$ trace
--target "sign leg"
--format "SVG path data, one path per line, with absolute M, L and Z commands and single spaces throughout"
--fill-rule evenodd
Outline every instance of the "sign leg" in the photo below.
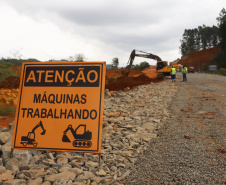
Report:
M 101 153 L 99 153 L 99 165 L 100 163 L 101 157 Z

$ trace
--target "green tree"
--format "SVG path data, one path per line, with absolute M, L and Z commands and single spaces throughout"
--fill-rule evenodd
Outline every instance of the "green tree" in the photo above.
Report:
M 21 60 L 13 59 L 8 59 L 2 58 L 1 62 L 2 61 L 3 61 L 7 63 L 8 65 L 13 66 L 21 66 L 24 61 L 25 63 L 25 60 L 19 59 Z
M 142 70 L 149 67 L 150 66 L 148 62 L 144 61 L 145 62 L 141 62 L 140 65 L 140 70 Z
M 81 53 L 77 53 L 79 54 L 75 54 L 74 56 L 69 56 L 68 61 L 71 62 L 83 62 L 85 60 L 85 56 Z
M 223 8 L 220 13 L 219 15 L 220 16 L 215 19 L 217 19 L 217 23 L 219 27 L 220 41 L 221 48 L 224 50 L 226 49 L 226 10 Z
M 137 64 L 131 67 L 133 68 L 130 69 L 135 70 L 142 70 L 149 67 L 150 66 L 148 62 L 144 61 L 145 62 L 141 62 L 139 65 Z
M 219 25 L 219 30 L 220 42 L 221 50 L 217 53 L 213 59 L 210 64 L 213 64 L 218 65 L 218 68 L 226 68 L 226 10 L 223 8 L 219 14 L 219 17 L 216 18 L 217 22 L 218 27 Z
M 31 58 L 27 59 L 27 62 L 40 62 L 40 61 L 34 58 Z
M 226 20 L 225 22 L 221 24 L 219 28 L 220 30 L 220 36 L 221 38 L 220 43 L 222 50 L 225 50 L 226 52 Z
M 219 26 L 225 22 L 226 22 L 226 11 L 224 7 L 219 14 L 219 17 L 216 18 L 217 22 L 218 27 Z
M 138 64 L 134 65 L 130 68 L 133 70 L 140 70 L 140 65 Z
M 226 51 L 221 49 L 214 57 L 210 63 L 212 65 L 217 65 L 219 69 L 222 68 L 226 68 Z
M 112 63 L 113 69 L 118 69 L 119 61 L 120 60 L 116 57 L 112 59 Z
M 200 36 L 198 33 L 198 29 L 185 29 L 182 40 L 181 41 L 181 46 L 180 48 L 182 56 L 185 56 L 197 50 L 199 50 L 199 46 L 200 46 L 199 42 L 200 40 L 199 36 Z
M 17 72 L 13 71 L 11 67 L 12 65 L 13 64 L 0 60 L 0 82 L 3 81 L 8 77 L 13 76 L 17 76 Z
M 85 58 L 85 56 L 81 53 L 77 54 L 75 56 L 76 59 L 74 60 L 77 62 L 83 62 Z

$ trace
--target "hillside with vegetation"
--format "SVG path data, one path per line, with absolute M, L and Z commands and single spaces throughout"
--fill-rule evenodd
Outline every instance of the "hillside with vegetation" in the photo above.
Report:
M 196 71 L 204 70 L 208 70 L 208 65 L 217 65 L 220 72 L 224 72 L 221 74 L 225 75 L 226 61 L 226 11 L 223 7 L 218 17 L 216 18 L 217 22 L 217 26 L 208 27 L 204 25 L 197 28 L 191 29 L 185 29 L 181 42 L 180 51 L 182 55 L 181 59 L 177 61 L 177 63 L 188 66 L 193 66 Z
M 179 64 L 181 64 L 189 67 L 190 66 L 194 67 L 195 71 L 198 71 L 203 69 L 204 67 L 204 70 L 207 70 L 209 64 L 210 65 L 212 61 L 217 54 L 220 50 L 220 47 L 214 47 L 212 48 L 199 51 L 196 51 L 184 57 L 177 62 Z

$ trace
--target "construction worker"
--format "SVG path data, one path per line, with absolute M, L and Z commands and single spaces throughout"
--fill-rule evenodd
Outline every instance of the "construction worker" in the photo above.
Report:
M 186 75 L 188 71 L 187 67 L 185 65 L 182 70 L 183 78 L 183 82 L 186 81 L 187 81 L 187 76 Z
M 173 67 L 171 69 L 171 74 L 172 82 L 176 82 L 176 69 L 177 68 Z

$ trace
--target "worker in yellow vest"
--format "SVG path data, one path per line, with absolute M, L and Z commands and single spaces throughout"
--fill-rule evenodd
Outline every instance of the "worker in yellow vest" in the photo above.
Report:
M 173 67 L 171 69 L 171 74 L 172 82 L 176 82 L 176 69 L 177 68 Z
M 182 70 L 183 78 L 183 82 L 186 81 L 187 81 L 187 76 L 186 75 L 188 71 L 187 67 L 185 65 Z

